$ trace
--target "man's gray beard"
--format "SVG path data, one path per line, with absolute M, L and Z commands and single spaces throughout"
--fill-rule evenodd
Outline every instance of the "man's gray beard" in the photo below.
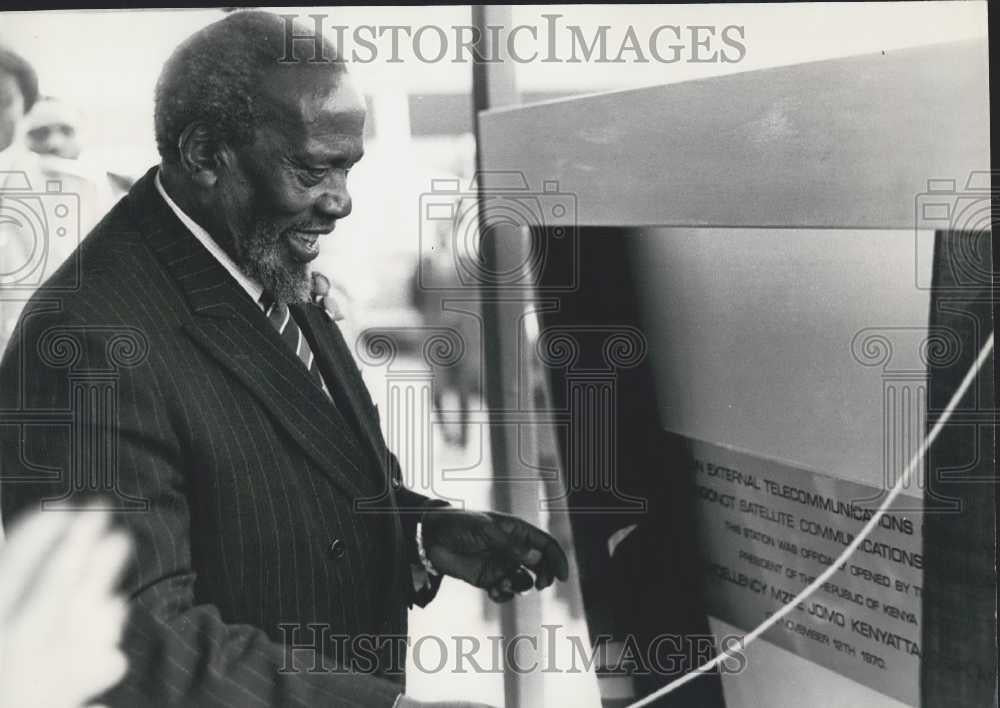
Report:
M 228 239 L 229 251 L 241 271 L 262 286 L 275 301 L 287 304 L 311 301 L 311 274 L 307 263 L 288 262 L 283 257 L 284 245 L 281 230 L 269 220 L 247 216 L 251 210 L 246 205 L 253 203 L 253 193 L 244 180 L 233 178 L 224 181 L 220 195 L 222 199 L 221 207 Z
M 278 302 L 289 304 L 310 301 L 311 287 L 310 271 L 307 264 L 288 263 L 283 257 L 284 246 L 281 234 L 273 225 L 258 223 L 252 230 L 251 234 L 236 239 L 235 247 L 237 258 L 237 265 L 251 278 L 255 280 Z
M 287 304 L 311 301 L 312 282 L 309 270 L 309 264 L 290 262 L 285 259 L 281 233 L 274 224 L 262 222 L 240 227 L 230 222 L 229 230 L 232 254 L 237 266 L 250 278 L 260 284 L 275 301 Z

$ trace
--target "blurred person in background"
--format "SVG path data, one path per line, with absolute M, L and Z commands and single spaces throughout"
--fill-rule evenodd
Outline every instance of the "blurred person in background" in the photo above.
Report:
M 80 158 L 81 152 L 79 129 L 82 119 L 79 111 L 68 103 L 54 97 L 46 96 L 39 99 L 27 116 L 27 134 L 29 149 L 41 155 L 50 155 L 69 160 L 76 160 Z
M 38 81 L 36 73 L 29 63 L 20 56 L 4 46 L 0 44 L 0 172 L 11 170 L 17 163 L 14 159 L 24 157 L 17 151 L 24 114 L 32 108 L 38 97 Z
M 120 531 L 111 531 L 109 513 L 93 508 L 76 511 L 55 509 L 25 514 L 9 526 L 7 539 L 0 538 L 0 708 L 80 708 L 119 682 L 126 672 L 127 664 L 119 645 L 127 614 L 127 601 L 116 592 L 116 585 L 130 553 L 130 540 Z
M 103 215 L 134 184 L 134 178 L 111 172 L 94 160 L 84 148 L 85 142 L 84 117 L 81 111 L 69 102 L 53 96 L 41 96 L 25 118 L 27 143 L 31 151 L 42 156 L 42 164 L 51 170 L 60 170 L 76 174 L 92 182 L 95 189 L 96 211 Z
M 433 363 L 433 406 L 439 417 L 443 437 L 447 443 L 464 448 L 468 440 L 468 422 L 471 397 L 479 393 L 480 368 L 481 364 L 478 319 L 448 306 L 447 300 L 461 301 L 457 306 L 464 309 L 469 307 L 468 299 L 479 295 L 477 291 L 463 284 L 459 276 L 460 259 L 465 255 L 451 245 L 455 238 L 454 221 L 434 221 L 434 244 L 430 252 L 421 257 L 410 280 L 410 302 L 420 314 L 423 323 L 426 327 L 453 330 L 463 342 L 464 354 L 454 362 L 447 365 Z M 458 412 L 458 422 L 445 423 L 445 412 Z M 456 209 L 463 208 L 461 204 L 456 204 Z
M 35 288 L 61 266 L 86 234 L 112 205 L 112 195 L 106 174 L 96 176 L 76 161 L 52 155 L 40 155 L 28 148 L 26 115 L 33 111 L 39 99 L 38 78 L 33 68 L 23 57 L 0 45 L 0 354 L 4 350 L 23 307 Z M 74 149 L 63 140 L 59 148 L 71 153 Z
M 32 108 L 38 97 L 38 78 L 32 66 L 17 54 L 0 44 L 0 352 L 4 348 L 27 296 L 31 292 L 16 292 L 13 288 L 19 288 L 32 278 L 38 269 L 37 259 L 32 256 L 35 237 L 34 230 L 25 223 L 20 200 L 14 201 L 14 194 L 30 193 L 33 188 L 44 188 L 44 177 L 37 157 L 25 147 L 23 137 L 23 117 Z M 34 279 L 40 283 L 40 273 Z

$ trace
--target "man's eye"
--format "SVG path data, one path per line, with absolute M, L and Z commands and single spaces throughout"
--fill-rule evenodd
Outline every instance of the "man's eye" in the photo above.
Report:
M 345 180 L 350 171 L 350 167 L 343 167 L 325 168 L 302 168 L 300 171 L 300 180 L 307 186 L 311 187 L 316 185 L 323 181 L 330 173 L 332 168 L 343 173 Z
M 301 172 L 301 178 L 304 183 L 311 186 L 317 184 L 323 180 L 329 172 L 326 168 L 304 168 Z

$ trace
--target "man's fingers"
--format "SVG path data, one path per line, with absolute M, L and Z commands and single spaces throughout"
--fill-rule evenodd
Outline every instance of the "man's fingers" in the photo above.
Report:
M 565 581 L 568 577 L 568 561 L 561 547 L 554 537 L 538 528 L 516 517 L 494 514 L 497 523 L 514 541 L 519 550 L 518 555 L 519 561 L 536 571 Z
M 535 588 L 538 590 L 542 590 L 550 586 L 554 581 L 554 577 L 550 574 L 542 572 L 539 572 L 536 577 L 535 582 Z
M 534 567 L 538 565 L 544 557 L 542 552 L 535 548 L 529 548 L 529 549 L 522 551 L 521 562 L 530 567 Z
M 502 560 L 513 567 L 519 567 L 523 562 L 523 549 L 519 547 L 518 539 L 498 524 L 485 524 L 483 530 L 491 550 L 500 556 Z
M 533 584 L 533 580 L 531 574 L 523 568 L 517 567 L 508 569 L 507 573 L 500 578 L 498 582 L 488 587 L 488 595 L 494 602 L 501 603 L 507 602 L 517 595 L 531 588 Z
M 506 592 L 497 587 L 492 587 L 488 592 L 490 599 L 497 603 L 505 603 L 512 599 L 515 595 L 511 592 Z
M 518 568 L 512 575 L 510 578 L 511 584 L 511 590 L 516 593 L 521 593 L 533 587 L 534 580 L 530 574 L 524 568 Z
M 530 583 L 528 587 L 532 585 L 538 590 L 542 590 L 551 585 L 555 578 L 544 561 L 544 555 L 539 549 L 532 548 L 527 550 L 522 549 L 519 553 L 520 559 L 524 566 L 530 569 L 536 575 Z
M 545 559 L 547 569 L 561 581 L 567 581 L 569 573 L 569 567 L 568 560 L 563 550 L 557 541 L 550 535 L 544 533 L 547 543 L 542 549 Z
M 549 534 L 515 517 L 493 512 L 480 513 L 451 517 L 463 523 L 451 528 L 453 538 L 448 536 L 449 529 L 446 524 L 438 528 L 441 537 L 428 548 L 428 556 L 432 563 L 445 572 L 487 590 L 495 601 L 503 601 L 534 586 L 540 590 L 550 586 L 556 577 L 565 580 L 568 576 L 568 562 L 558 542 Z M 442 514 L 442 520 L 449 519 Z

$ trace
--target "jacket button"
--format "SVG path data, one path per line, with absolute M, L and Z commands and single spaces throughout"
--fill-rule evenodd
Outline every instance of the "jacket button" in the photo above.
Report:
M 391 478 L 391 484 L 394 489 L 398 489 L 402 486 L 401 481 L 399 478 L 395 476 Z
M 346 553 L 346 545 L 342 539 L 336 538 L 329 543 L 329 552 L 332 558 L 339 559 L 343 557 Z

